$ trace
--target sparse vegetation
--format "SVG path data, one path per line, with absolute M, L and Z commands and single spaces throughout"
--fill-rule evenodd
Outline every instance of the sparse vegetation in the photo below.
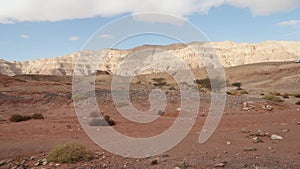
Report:
M 242 88 L 241 89 L 242 83 L 240 82 L 234 82 L 236 83 L 232 83 L 231 85 L 237 87 L 237 90 L 241 90 Z
M 77 143 L 70 143 L 66 144 L 60 145 L 51 150 L 48 156 L 47 160 L 51 162 L 68 163 L 74 163 L 82 161 L 86 161 L 90 160 L 93 156 L 92 152 L 87 150 L 86 150 L 85 146 L 82 145 Z
M 103 119 L 92 119 L 92 121 L 88 124 L 91 126 L 111 126 L 115 125 L 115 123 L 112 119 L 111 120 L 109 116 L 105 115 Z
M 153 85 L 156 86 L 160 86 L 158 87 L 165 86 L 167 85 L 166 80 L 165 78 L 153 78 L 152 80 L 154 81 Z
M 280 97 L 269 94 L 265 96 L 264 95 L 263 99 L 275 102 L 283 102 L 283 101 Z
M 280 96 L 281 94 L 278 92 L 269 92 L 270 95 L 276 96 Z
M 235 96 L 239 95 L 239 91 L 237 90 L 232 90 L 225 92 L 229 95 L 231 95 Z
M 240 93 L 241 94 L 250 94 L 245 90 L 241 90 Z
M 17 122 L 26 121 L 31 119 L 31 116 L 26 116 L 25 114 L 25 116 L 18 114 L 13 114 L 12 116 L 11 114 L 10 121 L 13 122 Z
M 235 89 L 237 90 L 232 90 L 225 92 L 229 95 L 231 95 L 235 96 L 239 95 L 250 94 L 245 90 L 239 90 Z
M 290 94 L 286 93 L 281 96 L 284 98 L 289 98 L 290 96 Z
M 12 122 L 16 122 L 27 121 L 31 119 L 44 119 L 44 116 L 40 113 L 35 113 L 31 116 L 16 114 L 11 115 L 10 120 Z
M 35 113 L 30 117 L 33 119 L 44 119 L 44 118 L 43 114 L 39 113 Z
M 193 83 L 198 84 L 198 88 L 202 88 L 202 87 L 210 89 L 212 88 L 211 85 L 210 79 L 208 78 L 204 79 L 200 79 L 202 80 L 197 79 L 193 81 L 195 82 Z
M 292 95 L 295 96 L 293 97 L 300 98 L 300 93 L 297 93 Z

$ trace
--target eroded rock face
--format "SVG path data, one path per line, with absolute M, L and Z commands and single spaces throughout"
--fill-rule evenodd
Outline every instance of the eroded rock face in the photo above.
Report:
M 166 52 L 175 57 L 176 56 L 184 61 L 191 69 L 203 67 L 203 65 L 200 58 L 196 57 L 194 52 L 188 46 L 177 44 L 172 45 L 164 46 L 143 46 L 128 50 L 117 50 L 113 49 L 108 51 L 104 50 L 98 51 L 83 51 L 61 57 L 21 62 L 13 62 L 2 60 L 0 60 L 0 73 L 7 75 L 32 74 L 51 75 L 71 75 L 74 69 L 75 63 L 79 63 L 77 61 L 78 56 L 84 56 L 87 58 L 91 59 L 92 63 L 88 66 L 81 66 L 85 64 L 78 64 L 79 69 L 84 73 L 91 73 L 94 69 L 111 72 L 115 74 L 123 75 L 121 71 L 117 71 L 120 65 L 131 64 L 130 59 L 126 60 L 127 56 L 131 56 L 138 52 L 147 51 L 141 60 L 145 60 L 154 65 L 163 65 L 167 62 L 170 66 L 166 68 L 171 71 L 177 69 L 179 64 L 178 59 L 169 59 L 164 57 Z M 300 58 L 300 42 L 268 41 L 257 44 L 252 44 L 242 43 L 238 44 L 233 42 L 226 41 L 224 42 L 213 42 L 209 44 L 199 43 L 192 43 L 188 45 L 196 46 L 201 52 L 211 53 L 206 57 L 216 57 L 215 53 L 220 59 L 221 64 L 225 67 L 228 67 L 261 62 L 276 62 L 293 61 Z M 101 64 L 95 64 L 99 55 L 105 53 L 105 57 L 101 60 Z M 146 73 L 150 73 L 156 71 L 151 69 L 143 71 Z M 88 60 L 84 60 L 79 62 L 85 62 Z

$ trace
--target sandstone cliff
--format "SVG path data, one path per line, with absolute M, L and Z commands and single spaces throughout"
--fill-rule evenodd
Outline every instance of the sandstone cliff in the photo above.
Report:
M 277 62 L 292 61 L 300 59 L 300 42 L 268 41 L 256 44 L 237 43 L 226 41 L 224 42 L 213 42 L 209 44 L 199 43 L 195 42 L 190 44 L 198 47 L 201 52 L 206 52 L 215 53 L 220 59 L 221 64 L 225 67 L 229 67 L 247 64 L 265 62 Z M 97 67 L 97 69 L 121 74 L 117 71 L 119 65 L 134 64 L 129 69 L 140 64 L 134 60 L 139 58 L 145 62 L 145 66 L 165 65 L 165 64 L 169 65 L 168 70 L 180 69 L 180 61 L 176 59 L 169 60 L 172 55 L 184 60 L 186 64 L 192 68 L 196 68 L 203 67 L 201 59 L 197 58 L 191 49 L 185 45 L 177 44 L 172 45 L 164 46 L 157 46 L 147 45 L 128 50 L 120 50 L 112 49 L 107 52 L 101 63 Z M 21 62 L 14 62 L 2 60 L 0 58 L 0 73 L 8 75 L 27 74 L 59 75 L 71 75 L 78 57 L 83 56 L 92 60 L 96 61 L 98 55 L 106 50 L 100 51 L 83 51 L 60 57 L 48 59 L 43 59 Z M 170 57 L 165 57 L 166 51 Z M 127 56 L 131 56 L 131 59 L 125 59 Z M 213 57 L 216 55 L 210 55 Z M 144 58 L 139 56 L 144 56 Z

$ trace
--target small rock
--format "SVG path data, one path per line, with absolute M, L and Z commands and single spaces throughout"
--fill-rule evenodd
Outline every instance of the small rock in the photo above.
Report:
M 176 166 L 176 167 L 173 168 L 175 169 L 181 169 L 181 168 Z
M 42 165 L 47 165 L 48 163 L 47 159 L 45 157 L 42 161 Z
M 264 105 L 262 108 L 265 110 L 272 111 L 273 109 L 273 107 L 272 106 L 267 104 L 268 105 Z
M 30 159 L 31 160 L 35 160 L 35 156 L 31 156 Z
M 40 162 L 36 162 L 34 165 L 35 167 L 36 165 L 36 167 L 40 165 Z
M 55 166 L 55 167 L 59 167 L 60 165 L 60 163 L 56 163 Z
M 26 161 L 25 159 L 21 161 L 22 166 L 23 165 L 27 162 Z
M 177 163 L 176 167 L 183 168 L 187 168 L 191 166 L 186 162 L 184 161 L 182 162 Z
M 180 107 L 175 110 L 180 111 L 181 111 L 181 108 Z
M 254 151 L 258 150 L 254 147 L 248 147 L 244 148 L 244 151 Z
M 300 125 L 300 122 L 297 122 L 297 125 Z
M 289 129 L 284 129 L 280 131 L 287 133 L 288 131 L 289 133 Z
M 257 136 L 262 136 L 260 137 L 266 136 L 266 133 L 259 129 L 255 134 Z
M 231 145 L 231 142 L 229 141 L 226 142 L 227 145 Z
M 272 140 L 283 140 L 283 137 L 275 134 L 272 134 L 271 137 Z
M 224 162 L 220 162 L 222 163 L 215 164 L 215 167 L 225 167 L 226 164 Z
M 264 141 L 259 137 L 255 137 L 253 139 L 252 137 L 252 141 L 255 143 L 259 143 Z
M 249 131 L 245 128 L 244 128 L 240 131 L 243 133 L 249 133 L 251 131 Z
M 7 164 L 6 163 L 6 161 L 5 160 L 1 160 L 0 162 L 0 166 Z

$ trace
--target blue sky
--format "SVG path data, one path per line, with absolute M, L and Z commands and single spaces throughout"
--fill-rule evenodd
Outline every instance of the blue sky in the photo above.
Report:
M 88 39 L 100 28 L 121 17 L 141 12 L 161 12 L 184 18 L 199 29 L 212 41 L 231 41 L 238 42 L 257 43 L 268 40 L 300 41 L 300 4 L 299 0 L 280 0 L 276 1 L 270 0 L 261 1 L 255 0 L 250 4 L 242 0 L 213 0 L 209 1 L 199 0 L 190 0 L 182 1 L 178 0 L 170 1 L 163 0 L 154 2 L 150 0 L 144 1 L 144 5 L 140 5 L 141 2 L 132 0 L 125 3 L 120 0 L 111 0 L 111 2 L 88 0 L 62 0 L 61 8 L 66 4 L 75 3 L 71 7 L 60 9 L 49 1 L 41 0 L 27 0 L 21 1 L 11 0 L 6 2 L 3 0 L 0 4 L 0 59 L 22 61 L 43 58 L 48 58 L 61 56 L 82 50 Z M 145 44 L 164 45 L 172 43 L 178 43 L 178 41 L 166 37 L 150 35 L 146 35 L 126 39 L 113 48 L 125 49 L 134 47 Z M 174 27 L 180 27 L 180 22 L 179 25 L 166 21 L 162 18 L 150 18 L 135 19 L 133 17 L 132 22 L 138 22 L 148 24 L 167 24 Z M 106 41 L 119 38 L 111 33 L 97 35 L 99 39 Z M 41 1 L 49 2 L 45 9 Z M 125 29 L 121 25 L 119 29 Z M 151 2 L 152 6 L 146 5 Z M 202 39 L 192 39 L 200 41 Z

